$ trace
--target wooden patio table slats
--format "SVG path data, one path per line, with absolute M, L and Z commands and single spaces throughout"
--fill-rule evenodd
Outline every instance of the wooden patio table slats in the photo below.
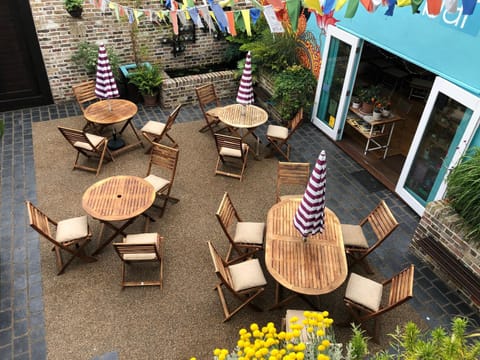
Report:
M 107 225 L 116 232 L 100 245 L 94 253 L 95 255 L 99 252 L 119 234 L 125 235 L 123 231 L 129 225 L 140 215 L 142 215 L 154 202 L 156 194 L 152 185 L 142 178 L 134 176 L 114 176 L 98 182 L 89 187 L 84 194 L 82 200 L 82 205 L 85 211 L 92 217 L 101 221 L 103 225 Z M 110 223 L 113 221 L 126 221 L 122 226 L 117 227 Z M 104 226 L 103 226 L 99 237 L 101 242 Z
M 301 201 L 300 197 L 281 201 L 275 205 L 268 211 L 265 250 L 265 259 L 267 269 L 274 278 L 278 284 L 298 294 L 305 295 L 319 295 L 331 292 L 341 286 L 346 279 L 348 273 L 348 269 L 340 223 L 336 215 L 329 209 L 325 208 L 325 230 L 310 237 L 305 242 L 293 223 L 294 215 Z M 275 308 L 285 302 L 280 300 L 279 290 L 277 286 Z

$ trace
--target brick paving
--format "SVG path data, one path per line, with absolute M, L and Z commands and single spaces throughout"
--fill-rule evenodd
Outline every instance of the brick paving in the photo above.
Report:
M 32 137 L 32 122 L 44 121 L 80 115 L 80 110 L 75 103 L 60 104 L 0 113 L 5 121 L 5 133 L 0 142 L 0 343 L 0 359 L 46 359 L 46 349 L 39 249 L 39 236 L 27 226 L 28 221 L 24 203 L 26 199 L 37 202 Z M 394 194 L 381 186 L 373 190 L 364 186 L 351 175 L 363 169 L 310 123 L 306 121 L 292 138 L 292 161 L 306 161 L 314 163 L 321 149 L 325 149 L 327 153 L 327 205 L 336 212 L 342 222 L 357 222 L 383 198 L 392 210 L 401 226 L 369 257 L 370 263 L 386 278 L 411 263 L 416 265 L 414 297 L 409 303 L 431 327 L 442 326 L 449 328 L 451 316 L 463 316 L 471 318 L 473 326 L 480 326 L 480 317 L 477 311 L 471 308 L 456 290 L 448 286 L 434 274 L 430 267 L 408 252 L 408 246 L 419 220 L 418 216 Z M 148 120 L 165 121 L 169 111 L 158 108 L 144 108 L 140 105 L 134 124 L 138 129 Z M 202 119 L 198 106 L 183 106 L 178 119 L 178 123 Z M 99 355 L 94 359 L 117 359 L 119 354 L 112 352 Z M 257 134 L 265 134 L 265 125 L 257 130 Z

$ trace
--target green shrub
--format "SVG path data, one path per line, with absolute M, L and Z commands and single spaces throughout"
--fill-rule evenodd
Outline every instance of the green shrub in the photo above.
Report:
M 84 41 L 78 44 L 78 49 L 74 53 L 71 58 L 71 59 L 75 64 L 84 68 L 88 75 L 92 75 L 96 73 L 96 68 L 98 57 L 98 45 Z M 120 72 L 119 67 L 119 58 L 116 54 L 113 49 L 107 47 L 107 54 L 112 71 L 116 79 L 119 79 Z
M 450 173 L 447 177 L 447 197 L 453 207 L 465 221 L 467 232 L 465 240 L 480 244 L 480 147 L 475 147 L 466 153 L 462 160 Z
M 311 109 L 315 93 L 317 81 L 311 71 L 299 65 L 295 65 L 288 68 L 275 77 L 274 86 L 274 93 L 272 99 L 282 118 L 289 121 L 302 106 L 304 109 L 304 117 L 308 119 L 311 115 Z
M 68 11 L 75 10 L 73 9 L 79 8 L 83 8 L 83 6 L 84 0 L 66 0 L 64 1 L 65 9 Z

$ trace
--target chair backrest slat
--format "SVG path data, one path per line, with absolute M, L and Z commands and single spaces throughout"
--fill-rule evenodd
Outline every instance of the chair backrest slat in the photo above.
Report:
M 85 82 L 72 86 L 73 93 L 82 111 L 85 112 L 86 107 L 85 105 L 92 102 L 99 101 L 95 93 L 95 81 L 91 80 L 86 82 Z
M 58 126 L 59 131 L 60 131 L 67 141 L 74 147 L 77 142 L 81 142 L 89 144 L 93 150 L 95 148 L 91 142 L 86 135 L 85 131 L 74 129 Z
M 231 242 L 233 241 L 233 228 L 240 220 L 239 216 L 227 192 L 225 192 L 222 200 L 216 213 L 216 216 L 221 225 L 223 230 Z
M 240 152 L 243 158 L 243 146 L 242 139 L 238 137 L 232 136 L 216 133 L 215 136 L 217 148 L 219 152 L 222 147 L 225 148 L 241 151 Z
M 374 232 L 377 237 L 378 241 L 382 241 L 392 233 L 396 228 L 399 224 L 386 204 L 382 199 L 375 209 L 369 214 L 367 218 Z
M 218 253 L 211 242 L 208 242 L 208 244 L 213 263 L 215 267 L 215 271 L 218 277 L 221 281 L 223 283 L 230 289 L 233 289 L 232 284 L 231 277 L 226 264 L 219 254 Z
M 413 264 L 407 268 L 402 271 L 393 277 L 390 281 L 391 282 L 389 295 L 388 306 L 392 306 L 403 302 L 413 297 L 413 290 L 414 268 Z
M 164 130 L 162 134 L 170 130 L 172 127 L 178 115 L 183 104 L 179 104 L 169 115 L 167 120 L 165 126 Z
M 170 172 L 171 179 L 174 178 L 178 161 L 179 150 L 171 147 L 156 143 L 153 143 L 150 155 L 150 159 L 148 168 L 147 175 L 151 172 L 153 165 L 164 169 Z
M 201 110 L 205 114 L 209 107 L 220 107 L 221 105 L 214 86 L 213 83 L 211 83 L 198 87 L 195 89 Z

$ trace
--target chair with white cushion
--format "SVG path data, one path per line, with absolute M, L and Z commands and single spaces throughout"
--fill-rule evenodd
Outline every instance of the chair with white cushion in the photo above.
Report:
M 204 85 L 200 86 L 195 89 L 196 94 L 200 108 L 204 116 L 206 123 L 199 131 L 203 132 L 208 130 L 214 135 L 216 131 L 221 131 L 227 128 L 225 127 L 221 127 L 221 122 L 219 118 L 219 115 L 223 107 L 221 106 L 219 98 L 216 92 L 215 87 L 213 83 L 209 83 Z
M 215 272 L 220 281 L 215 288 L 217 291 L 221 302 L 225 317 L 224 322 L 228 320 L 243 308 L 248 305 L 257 311 L 263 310 L 251 302 L 263 293 L 267 282 L 259 261 L 257 258 L 244 261 L 231 265 L 221 258 L 211 242 L 208 242 L 210 252 L 215 268 Z M 232 311 L 228 307 L 224 292 L 224 288 L 230 292 L 234 297 L 242 302 Z
M 173 143 L 172 147 L 178 147 L 178 145 L 174 139 L 168 133 L 171 129 L 180 111 L 182 104 L 179 104 L 170 114 L 167 119 L 166 123 L 150 120 L 142 127 L 141 131 L 143 135 L 148 141 L 151 144 L 156 143 L 160 143 L 162 138 L 166 137 Z M 150 153 L 152 147 L 149 147 L 145 153 Z
M 225 260 L 229 263 L 236 262 L 251 257 L 257 252 L 263 249 L 265 230 L 265 222 L 246 222 L 242 221 L 233 204 L 227 191 L 225 192 L 216 214 L 216 216 L 229 242 L 229 249 Z M 231 258 L 235 250 L 237 256 Z
M 279 201 L 294 197 L 302 197 L 307 186 L 310 176 L 310 163 L 286 162 L 279 162 L 277 169 L 276 192 L 276 201 L 279 202 Z M 286 190 L 297 191 L 297 194 L 287 194 Z
M 178 161 L 179 151 L 178 149 L 156 143 L 152 143 L 152 149 L 150 154 L 150 158 L 146 176 L 144 179 L 154 187 L 157 197 L 160 201 L 160 204 L 155 204 L 152 206 L 159 208 L 160 212 L 159 216 L 162 217 L 168 201 L 175 203 L 180 200 L 169 195 L 170 194 L 174 180 Z
M 382 244 L 385 239 L 397 228 L 399 224 L 385 202 L 382 199 L 377 206 L 358 224 L 341 224 L 344 244 L 346 253 L 350 261 L 350 267 L 352 267 L 357 263 L 361 263 L 369 274 L 373 272 L 365 258 Z M 364 231 L 368 223 L 376 238 L 375 242 L 370 245 Z
M 247 163 L 248 152 L 249 148 L 248 144 L 244 143 L 240 137 L 231 136 L 218 133 L 214 134 L 216 142 L 216 146 L 218 154 L 215 172 L 217 174 L 236 178 L 242 181 Z
M 157 233 L 143 233 L 139 234 L 130 234 L 125 237 L 121 243 L 112 243 L 118 255 L 122 261 L 122 288 L 136 286 L 158 286 L 162 289 L 163 279 L 163 247 L 164 239 Z M 159 276 L 158 280 L 147 280 L 127 281 L 126 266 L 127 264 L 136 263 L 144 263 L 147 262 L 158 262 L 159 268 Z
M 362 276 L 355 273 L 351 273 L 347 286 L 344 298 L 344 303 L 352 316 L 354 321 L 364 326 L 367 321 L 372 319 L 374 323 L 373 331 L 366 330 L 373 337 L 374 341 L 378 342 L 378 331 L 379 325 L 377 318 L 381 315 L 400 305 L 413 297 L 414 265 L 411 265 L 389 279 L 382 282 L 377 282 Z
M 106 153 L 109 159 L 113 160 L 113 157 L 107 146 L 109 140 L 105 137 L 96 135 L 80 130 L 58 126 L 59 130 L 65 138 L 77 152 L 77 154 L 73 169 L 80 169 L 93 172 L 95 172 L 97 176 L 100 172 Z M 94 157 L 98 159 L 96 167 L 80 164 L 80 153 L 89 159 Z
M 87 220 L 87 216 L 74 217 L 57 222 L 53 220 L 36 207 L 30 201 L 26 201 L 26 203 L 29 219 L 29 225 L 41 235 L 54 245 L 53 251 L 55 251 L 57 268 L 57 275 L 62 274 L 70 263 L 76 258 L 78 258 L 86 262 L 93 262 L 97 260 L 96 258 L 86 255 L 84 249 L 89 243 L 92 237 Z M 62 253 L 69 253 L 71 256 L 67 262 L 63 261 Z
M 303 108 L 300 109 L 293 118 L 289 121 L 288 126 L 273 125 L 269 125 L 267 129 L 266 137 L 269 142 L 268 146 L 271 146 L 271 154 L 268 156 L 272 156 L 275 150 L 289 161 L 290 159 L 290 154 L 291 146 L 288 142 L 291 137 L 296 131 L 300 125 L 303 119 Z

